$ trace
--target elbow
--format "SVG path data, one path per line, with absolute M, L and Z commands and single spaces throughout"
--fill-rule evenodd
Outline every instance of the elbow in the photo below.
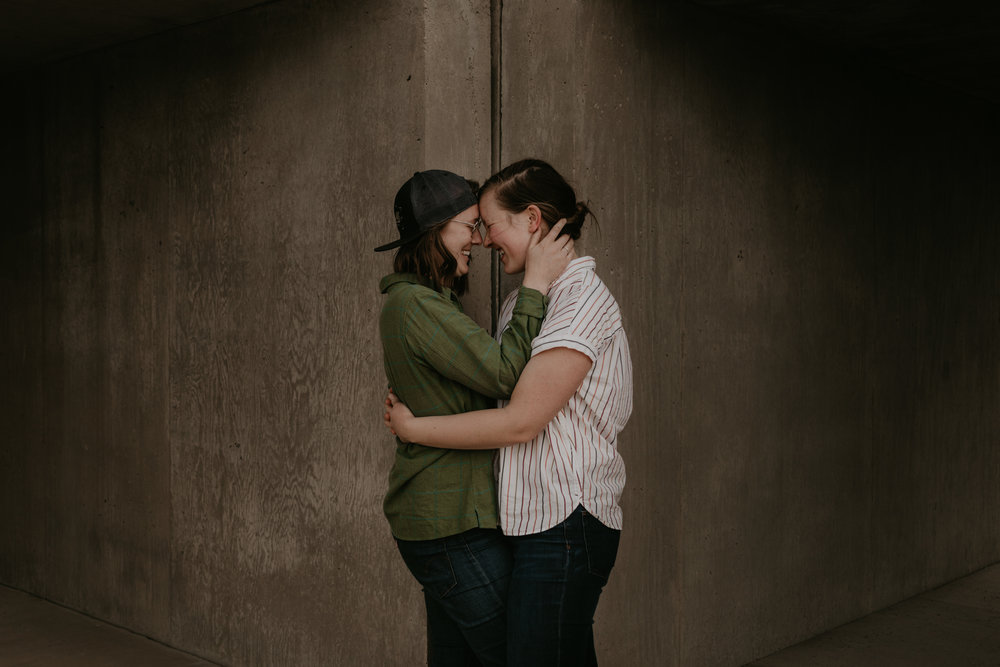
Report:
M 512 363 L 510 363 L 500 368 L 496 376 L 495 397 L 501 399 L 508 400 L 513 394 L 516 386 L 523 372 L 523 366 L 518 366 Z
M 512 444 L 528 442 L 534 439 L 544 428 L 546 424 L 528 419 L 515 419 L 511 421 L 508 433 L 508 438 Z

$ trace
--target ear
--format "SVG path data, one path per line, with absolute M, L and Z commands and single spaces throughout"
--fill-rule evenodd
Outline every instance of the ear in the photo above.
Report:
M 533 233 L 538 229 L 542 222 L 542 216 L 539 208 L 536 205 L 532 204 L 527 207 L 526 211 L 528 215 L 529 224 L 528 233 Z

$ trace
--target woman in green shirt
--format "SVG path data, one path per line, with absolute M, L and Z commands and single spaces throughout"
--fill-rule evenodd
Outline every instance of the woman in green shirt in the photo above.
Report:
M 531 353 L 531 340 L 538 334 L 546 310 L 548 285 L 563 271 L 572 253 L 572 239 L 554 234 L 532 237 L 525 273 L 509 327 L 499 343 L 463 312 L 457 297 L 465 291 L 472 246 L 482 244 L 481 224 L 474 185 L 452 172 L 434 170 L 416 173 L 398 191 L 393 208 L 400 239 L 376 248 L 376 252 L 397 248 L 392 273 L 381 280 L 380 291 L 386 296 L 379 319 L 385 370 L 389 385 L 417 416 L 456 414 L 490 407 L 494 399 L 509 397 Z M 510 550 L 499 531 L 492 451 L 438 449 L 398 441 L 383 508 L 403 559 L 424 590 L 428 635 L 428 664 L 433 667 L 506 664 L 506 591 L 512 565 Z

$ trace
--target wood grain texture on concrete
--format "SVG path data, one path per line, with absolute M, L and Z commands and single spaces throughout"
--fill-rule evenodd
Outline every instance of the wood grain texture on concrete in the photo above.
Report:
M 9 274 L 16 293 L 30 298 L 23 315 L 10 319 L 10 326 L 19 330 L 10 349 L 8 378 L 21 393 L 19 411 L 8 413 L 15 441 L 26 448 L 11 480 L 22 512 L 13 512 L 5 522 L 11 529 L 8 547 L 20 550 L 26 558 L 5 558 L 17 574 L 9 580 L 59 602 L 150 633 L 166 631 L 167 568 L 169 457 L 166 447 L 166 379 L 162 372 L 163 309 L 163 256 L 157 231 L 129 225 L 126 202 L 110 213 L 102 180 L 142 169 L 119 158 L 115 139 L 102 141 L 103 122 L 116 123 L 113 114 L 102 114 L 101 105 L 107 102 L 99 70 L 88 60 L 71 63 L 28 90 L 17 126 L 25 133 L 24 142 L 39 159 L 25 161 L 29 181 L 22 195 L 30 204 L 26 218 L 33 227 L 21 247 L 23 272 Z M 144 193 L 156 207 L 154 187 Z
M 0 579 L 66 605 L 225 662 L 247 664 L 369 664 L 375 655 L 405 665 L 424 654 L 422 602 L 418 586 L 401 563 L 380 508 L 393 447 L 377 416 L 385 387 L 377 333 L 378 279 L 391 270 L 391 255 L 371 251 L 396 233 L 390 204 L 398 186 L 417 169 L 447 168 L 483 179 L 489 164 L 489 3 L 320 3 L 295 0 L 279 3 L 55 64 L 21 80 L 20 104 L 2 112 L 17 135 L 3 166 L 14 215 L 5 229 L 5 305 L 19 316 L 7 319 L 3 423 L 17 447 L 3 447 L 5 512 Z M 483 267 L 479 318 L 489 322 L 488 271 Z
M 377 328 L 379 278 L 390 270 L 391 253 L 377 255 L 371 250 L 396 234 L 390 204 L 397 188 L 418 168 L 475 168 L 474 152 L 486 146 L 470 109 L 488 110 L 488 80 L 473 88 L 467 73 L 488 64 L 458 60 L 445 72 L 428 65 L 444 49 L 467 51 L 489 18 L 464 9 L 462 28 L 440 26 L 413 5 L 277 3 L 228 24 L 224 34 L 211 26 L 189 31 L 177 54 L 176 105 L 171 137 L 174 319 L 170 346 L 171 444 L 173 467 L 172 619 L 176 640 L 237 664 L 325 664 L 366 664 L 380 655 L 400 664 L 416 663 L 424 652 L 421 591 L 401 562 L 380 509 L 394 447 L 376 417 L 385 387 Z M 427 112 L 436 99 L 454 100 L 447 113 Z M 457 148 L 446 151 L 441 138 L 446 126 Z

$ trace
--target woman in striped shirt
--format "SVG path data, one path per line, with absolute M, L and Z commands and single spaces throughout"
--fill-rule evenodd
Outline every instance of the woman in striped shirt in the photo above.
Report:
M 595 271 L 593 257 L 575 257 L 549 288 L 550 303 L 540 332 L 532 344 L 532 356 L 519 379 L 509 402 L 501 401 L 499 407 L 455 415 L 416 418 L 392 394 L 387 402 L 386 424 L 403 440 L 450 449 L 498 449 L 496 467 L 501 527 L 513 546 L 514 564 L 508 599 L 508 663 L 519 665 L 596 665 L 592 628 L 597 602 L 615 561 L 623 518 L 619 503 L 625 480 L 624 464 L 617 450 L 617 438 L 632 409 L 632 372 L 628 345 L 617 303 Z M 539 160 L 523 160 L 510 165 L 489 179 L 480 191 L 480 212 L 487 229 L 484 245 L 498 250 L 506 274 L 522 273 L 531 234 L 566 219 L 562 232 L 576 239 L 590 210 L 551 166 Z M 514 300 L 508 297 L 501 312 L 498 336 L 510 320 Z

